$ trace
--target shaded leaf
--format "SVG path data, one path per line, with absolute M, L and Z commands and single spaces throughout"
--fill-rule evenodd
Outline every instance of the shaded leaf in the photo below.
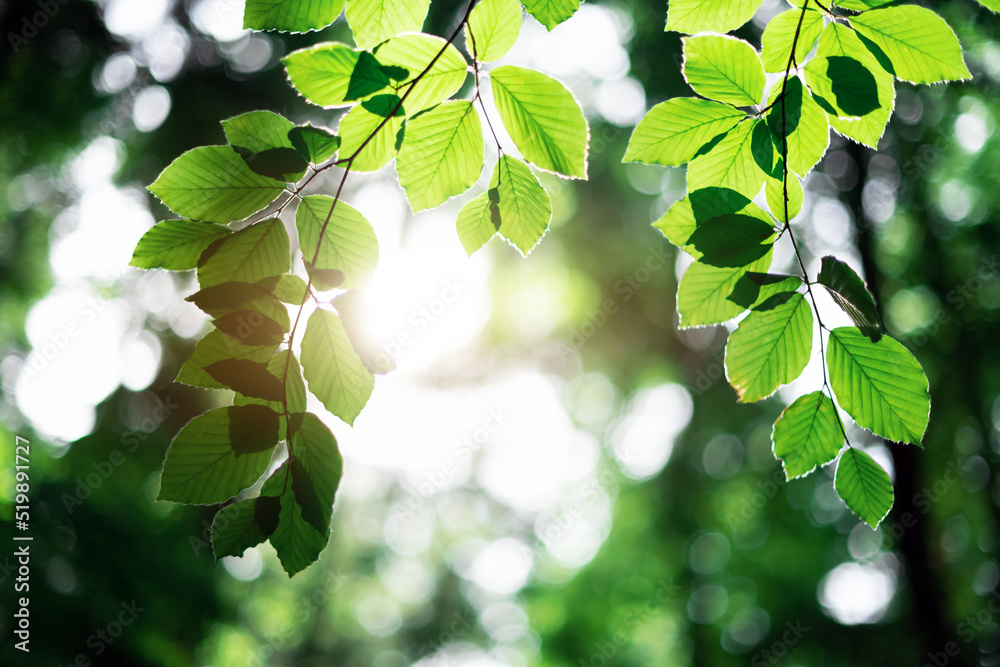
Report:
M 397 136 L 403 125 L 403 113 L 400 105 L 400 98 L 394 95 L 379 95 L 354 107 L 340 120 L 339 133 L 342 142 L 341 155 L 352 159 L 351 170 L 361 172 L 376 171 L 384 167 L 395 157 L 397 150 Z
M 191 420 L 175 437 L 168 450 L 161 476 L 158 499 L 191 504 L 211 504 L 223 502 L 250 486 L 264 473 L 278 439 L 278 414 L 268 408 L 254 405 L 250 406 L 233 406 L 212 410 Z
M 325 162 L 335 155 L 341 144 L 341 139 L 325 129 L 307 125 L 292 128 L 288 133 L 288 139 L 301 156 L 309 162 L 317 165 Z
M 205 371 L 216 380 L 222 384 L 246 396 L 264 399 L 268 401 L 283 402 L 284 398 L 284 388 L 281 382 L 275 376 L 270 373 L 264 364 L 246 359 L 224 359 L 205 367 Z
M 825 287 L 837 303 L 851 318 L 860 331 L 874 342 L 878 342 L 882 335 L 882 327 L 873 297 L 867 289 L 864 282 L 850 266 L 832 256 L 822 258 L 821 269 L 816 281 Z
M 210 286 L 232 281 L 255 282 L 261 279 L 287 272 L 290 267 L 290 247 L 288 235 L 281 220 L 274 218 L 255 223 L 223 239 L 203 253 L 198 268 L 198 280 L 203 289 Z
M 264 542 L 277 526 L 280 503 L 276 498 L 263 496 L 239 501 L 223 508 L 214 516 L 211 533 L 214 556 L 217 561 L 226 556 L 241 557 L 245 550 Z
M 467 62 L 459 50 L 440 37 L 424 34 L 404 34 L 388 40 L 376 52 L 376 57 L 381 65 L 404 69 L 408 73 L 397 87 L 396 94 L 403 98 L 406 115 L 410 116 L 443 102 L 458 92 L 468 75 Z
M 219 330 L 212 330 L 199 341 L 191 354 L 180 369 L 175 381 L 189 385 L 213 388 L 226 388 L 223 384 L 206 372 L 205 367 L 224 359 L 246 359 L 257 362 L 266 362 L 274 353 L 278 343 L 264 346 L 243 345 L 228 335 Z
M 296 90 L 312 104 L 329 108 L 344 107 L 368 99 L 386 89 L 391 83 L 389 78 L 379 67 L 378 61 L 368 52 L 360 51 L 339 43 L 327 42 L 293 52 L 282 59 L 291 83 Z
M 696 262 L 687 268 L 678 286 L 677 299 L 677 310 L 680 317 L 679 328 L 686 328 L 723 323 L 743 313 L 746 309 L 730 300 L 730 296 L 740 280 L 747 271 L 764 272 L 769 268 L 773 254 L 769 253 L 745 269 L 741 268 L 718 268 Z

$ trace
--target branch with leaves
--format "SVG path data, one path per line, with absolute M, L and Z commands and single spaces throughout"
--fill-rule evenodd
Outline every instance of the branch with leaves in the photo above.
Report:
M 293 52 L 283 59 L 290 83 L 308 102 L 327 109 L 345 109 L 336 132 L 293 122 L 271 111 L 253 111 L 222 122 L 228 145 L 199 147 L 179 156 L 148 189 L 182 218 L 158 223 L 139 240 L 131 265 L 147 269 L 196 270 L 200 289 L 188 298 L 211 317 L 213 328 L 197 345 L 179 372 L 178 383 L 235 391 L 234 405 L 209 411 L 188 423 L 173 440 L 164 462 L 158 499 L 189 504 L 236 505 L 211 531 L 215 556 L 241 555 L 245 549 L 269 539 L 290 576 L 314 562 L 329 540 L 332 509 L 342 472 L 342 459 L 332 432 L 315 414 L 307 412 L 307 390 L 351 426 L 369 401 L 379 369 L 366 357 L 341 304 L 368 282 L 379 260 L 374 227 L 342 197 L 350 174 L 377 171 L 395 160 L 400 183 L 414 212 L 436 207 L 474 187 L 483 172 L 486 150 L 477 101 L 500 153 L 488 188 L 460 209 L 456 230 L 469 255 L 498 234 L 526 256 L 546 232 L 553 214 L 549 196 L 529 166 L 568 178 L 586 178 L 589 129 L 579 104 L 562 84 L 541 72 L 508 65 L 483 68 L 506 55 L 519 35 L 523 11 L 518 0 L 472 0 L 448 39 L 420 32 L 430 0 L 349 0 L 345 11 L 357 46 L 329 41 Z M 345 9 L 344 0 L 247 1 L 244 18 L 246 28 L 303 32 L 329 26 Z M 572 15 L 580 3 L 526 2 L 529 11 L 550 28 Z M 333 196 L 306 192 L 319 174 L 335 167 L 343 170 Z M 293 209 L 302 270 L 293 271 L 291 241 L 280 215 Z M 502 123 L 521 158 L 505 153 L 489 115 Z M 453 99 L 472 72 L 476 88 L 472 99 Z M 481 82 L 488 78 L 496 108 L 483 104 Z M 283 457 L 254 495 L 257 482 Z M 455 45 L 464 30 L 466 55 Z
M 920 84 L 970 79 L 958 40 L 945 21 L 929 9 L 882 0 L 843 0 L 830 7 L 814 0 L 798 0 L 766 25 L 760 49 L 727 33 L 746 24 L 762 3 L 758 0 L 670 0 L 666 29 L 693 35 L 683 37 L 683 75 L 698 97 L 671 99 L 652 108 L 634 131 L 624 160 L 687 167 L 687 194 L 654 223 L 668 240 L 694 258 L 678 286 L 677 305 L 682 328 L 722 324 L 747 313 L 728 339 L 725 357 L 727 377 L 742 402 L 760 401 L 800 376 L 811 359 L 814 339 L 818 341 L 823 380 L 820 388 L 795 400 L 776 420 L 772 436 L 774 455 L 781 461 L 787 479 L 799 478 L 839 458 L 834 486 L 849 508 L 873 528 L 887 515 L 894 501 L 890 477 L 868 454 L 850 445 L 837 405 L 861 427 L 890 441 L 920 445 L 930 417 L 928 382 L 917 360 L 903 345 L 885 334 L 874 300 L 860 277 L 844 261 L 824 256 L 817 276 L 809 276 L 793 222 L 803 206 L 803 180 L 827 152 L 831 130 L 875 150 L 894 108 L 894 80 Z M 831 330 L 822 322 L 815 291 L 821 284 L 856 325 Z M 769 274 L 774 244 L 787 235 L 801 275 Z M 766 73 L 781 73 L 781 80 L 765 95 Z M 754 203 L 762 189 L 768 211 Z

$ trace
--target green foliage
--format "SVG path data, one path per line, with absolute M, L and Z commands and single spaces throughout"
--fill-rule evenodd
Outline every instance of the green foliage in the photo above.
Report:
M 149 188 L 163 203 L 182 216 L 207 222 L 226 223 L 244 218 L 258 212 L 277 198 L 284 188 L 283 182 L 253 172 L 241 156 L 228 146 L 206 146 L 193 149 L 180 156 L 166 168 Z
M 183 270 L 195 268 L 203 251 L 216 241 L 232 233 L 227 228 L 212 224 L 183 220 L 168 220 L 159 223 L 146 232 L 140 240 L 134 252 L 130 265 L 143 269 L 160 268 L 172 270 Z
M 763 31 L 761 51 L 725 33 L 743 25 L 755 12 L 760 2 L 670 0 L 666 29 L 695 35 L 683 38 L 683 75 L 695 93 L 710 99 L 678 98 L 654 106 L 636 127 L 623 160 L 677 166 L 687 163 L 687 194 L 654 223 L 669 241 L 694 258 L 678 285 L 677 304 L 681 328 L 724 323 L 749 311 L 729 337 L 725 355 L 727 376 L 741 402 L 759 401 L 798 377 L 810 360 L 816 335 L 825 366 L 822 387 L 797 399 L 778 417 L 773 431 L 774 452 L 789 479 L 803 476 L 837 458 L 847 433 L 837 412 L 837 402 L 859 425 L 889 440 L 920 444 L 929 419 L 928 382 L 917 360 L 898 342 L 884 335 L 875 300 L 852 268 L 834 257 L 824 257 L 819 275 L 808 277 L 792 223 L 804 201 L 802 182 L 827 152 L 830 128 L 853 140 L 875 148 L 895 107 L 894 78 L 924 84 L 969 78 L 956 37 L 944 21 L 928 9 L 877 0 L 850 0 L 836 4 L 859 14 L 840 14 L 811 0 L 792 1 L 794 8 L 773 17 Z M 892 506 L 892 484 L 883 469 L 849 442 L 837 470 L 836 488 L 850 509 L 875 528 Z M 814 292 L 822 284 L 857 326 L 830 330 L 821 322 Z M 768 275 L 772 244 L 788 235 L 803 276 Z M 764 71 L 782 73 L 763 107 Z M 768 213 L 751 203 L 763 188 Z
M 580 8 L 581 0 L 524 0 L 523 3 L 528 12 L 549 30 L 570 18 Z
M 692 34 L 704 31 L 724 33 L 734 30 L 749 21 L 760 7 L 764 0 L 670 0 L 667 13 L 667 20 L 665 30 Z
M 748 43 L 730 36 L 712 35 L 700 35 L 683 38 L 684 54 L 683 72 L 685 79 L 696 92 L 705 97 L 736 106 L 750 106 L 762 102 L 766 77 L 758 52 Z
M 874 530 L 888 513 L 893 503 L 893 492 L 891 480 L 886 472 L 867 454 L 859 450 L 851 448 L 844 452 L 838 465 L 835 480 L 835 488 L 850 509 Z
M 244 13 L 243 27 L 258 30 L 275 30 L 299 33 L 320 29 L 332 23 L 344 8 L 345 0 L 247 0 Z
M 484 157 L 482 125 L 471 101 L 455 101 L 444 103 L 414 118 L 407 126 L 407 139 L 398 155 L 397 168 L 400 183 L 414 212 L 436 207 L 454 196 L 459 195 L 471 188 L 482 172 Z
M 480 62 L 493 62 L 503 57 L 516 42 L 522 25 L 522 9 L 518 0 L 481 0 L 471 12 L 466 30 L 466 40 L 474 58 Z
M 589 132 L 587 122 L 578 103 L 570 92 L 555 79 L 536 71 L 514 66 L 501 66 L 493 70 L 490 77 L 498 114 L 523 157 L 539 168 L 570 178 L 587 179 L 587 151 Z
M 492 127 L 501 122 L 521 160 L 492 132 L 498 155 L 487 190 L 474 193 L 457 214 L 456 230 L 467 253 L 472 254 L 498 233 L 525 256 L 541 241 L 553 217 L 552 200 L 530 166 L 571 179 L 587 179 L 590 129 L 579 103 L 563 84 L 541 72 L 510 65 L 481 68 L 503 57 L 517 40 L 523 16 L 516 0 L 472 1 L 448 38 L 421 33 L 430 0 L 347 0 L 346 15 L 356 45 L 327 42 L 290 52 L 283 60 L 291 86 L 312 105 L 345 109 L 336 133 L 259 110 L 222 121 L 229 145 L 194 148 L 171 163 L 148 189 L 184 219 L 161 222 L 142 236 L 131 262 L 136 267 L 196 271 L 201 290 L 188 298 L 212 317 L 213 328 L 197 345 L 178 373 L 178 382 L 234 392 L 233 405 L 196 417 L 174 437 L 161 476 L 159 499 L 198 504 L 233 502 L 211 529 L 217 558 L 269 540 L 290 576 L 314 562 L 329 540 L 332 509 L 343 466 L 335 437 L 317 416 L 306 412 L 308 391 L 349 426 L 355 422 L 373 393 L 375 378 L 351 322 L 352 291 L 367 284 L 379 259 L 373 226 L 341 197 L 351 173 L 380 170 L 393 162 L 413 211 L 435 207 L 474 188 L 487 165 L 480 110 Z M 688 194 L 653 224 L 693 259 L 677 289 L 680 327 L 715 325 L 744 315 L 726 348 L 726 373 L 741 402 L 761 401 L 798 377 L 812 357 L 816 336 L 825 371 L 823 386 L 793 402 L 774 423 L 774 452 L 791 480 L 835 459 L 847 435 L 836 408 L 838 403 L 860 426 L 888 439 L 919 444 L 929 420 L 928 383 L 919 364 L 901 344 L 883 334 L 875 303 L 857 274 L 836 258 L 825 258 L 818 277 L 769 274 L 774 245 L 787 237 L 804 272 L 792 221 L 803 206 L 802 182 L 828 150 L 830 129 L 874 148 L 894 108 L 894 79 L 926 83 L 969 77 L 956 37 L 940 17 L 921 7 L 870 0 L 840 2 L 851 14 L 803 0 L 769 21 L 759 49 L 726 33 L 747 23 L 761 5 L 761 0 L 670 0 L 665 30 L 685 33 L 683 75 L 698 97 L 667 100 L 653 107 L 634 131 L 623 160 L 686 167 Z M 849 442 L 837 470 L 836 488 L 851 510 L 874 527 L 892 504 L 891 482 L 875 462 Z M 344 0 L 248 0 L 244 20 L 251 28 L 297 32 L 323 28 L 340 16 Z M 578 0 L 525 0 L 526 11 L 550 30 L 576 13 Z M 858 326 L 829 330 L 820 320 L 814 293 L 822 284 Z M 303 193 L 316 175 L 337 165 L 344 173 L 334 196 Z M 291 263 L 291 241 L 281 216 L 293 213 L 302 262 Z M 280 441 L 284 461 L 252 496 Z M 765 71 L 781 75 L 765 101 Z M 494 105 L 489 109 L 480 92 L 488 79 Z M 268 216 L 258 214 L 288 190 Z M 466 54 L 453 42 L 464 30 Z

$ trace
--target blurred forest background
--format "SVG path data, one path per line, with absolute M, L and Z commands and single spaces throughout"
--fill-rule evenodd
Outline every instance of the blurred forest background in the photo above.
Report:
M 862 271 L 880 304 L 888 330 L 915 352 L 930 379 L 933 407 L 924 449 L 884 445 L 864 433 L 851 434 L 892 472 L 897 503 L 875 533 L 842 506 L 826 469 L 787 485 L 770 449 L 770 430 L 786 393 L 751 406 L 738 405 L 722 373 L 724 326 L 678 333 L 673 303 L 684 261 L 649 223 L 684 193 L 684 170 L 619 164 L 633 126 L 651 104 L 690 93 L 679 72 L 680 39 L 663 31 L 666 2 L 587 1 L 575 17 L 549 34 L 529 17 L 509 61 L 534 65 L 565 81 L 586 107 L 592 127 L 590 182 L 546 181 L 556 199 L 554 227 L 526 261 L 498 240 L 467 260 L 454 232 L 455 204 L 412 217 L 391 171 L 350 179 L 348 199 L 373 222 L 383 255 L 366 304 L 373 343 L 399 362 L 399 371 L 381 378 L 367 410 L 352 429 L 334 426 L 346 458 L 331 544 L 314 566 L 289 581 L 268 544 L 215 564 L 204 532 L 213 510 L 153 502 L 163 452 L 183 422 L 227 398 L 171 382 L 206 321 L 183 297 L 194 290 L 192 279 L 127 268 L 134 243 L 150 225 L 171 215 L 143 189 L 185 149 L 225 141 L 217 121 L 259 107 L 335 129 L 336 113 L 308 106 L 286 84 L 280 56 L 320 40 L 352 40 L 343 18 L 323 32 L 292 36 L 243 32 L 240 0 L 19 0 L 0 3 L 0 249 L 0 486 L 3 665 L 337 666 L 870 665 L 995 665 L 1000 663 L 1000 222 L 1000 18 L 970 0 L 927 3 L 958 31 L 973 81 L 932 87 L 897 84 L 896 111 L 877 154 L 837 138 L 809 183 L 800 226 L 812 269 L 832 250 Z M 31 655 L 14 650 L 11 622 L 14 435 L 31 440 Z M 444 35 L 456 24 L 465 2 L 434 0 L 424 30 Z M 758 45 L 763 24 L 786 4 L 770 0 L 737 34 Z M 777 254 L 775 271 L 791 267 L 791 253 Z

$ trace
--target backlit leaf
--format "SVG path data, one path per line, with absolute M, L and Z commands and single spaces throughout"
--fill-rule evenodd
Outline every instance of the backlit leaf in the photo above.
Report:
M 667 11 L 667 21 L 665 30 L 686 33 L 693 33 L 705 31 L 724 33 L 735 29 L 749 22 L 764 0 L 669 0 Z
M 816 281 L 825 287 L 837 303 L 851 318 L 860 331 L 874 342 L 878 342 L 882 335 L 882 327 L 873 297 L 858 274 L 848 265 L 832 256 L 827 256 L 822 259 L 821 269 Z
M 347 0 L 346 15 L 355 37 L 355 41 L 359 47 L 368 49 L 404 32 L 417 32 L 421 30 L 430 5 L 430 0 Z
M 321 291 L 338 287 L 345 289 L 352 289 L 366 285 L 378 263 L 378 243 L 373 229 L 361 213 L 343 201 L 338 201 L 333 207 L 334 198 L 323 195 L 312 195 L 303 198 L 296 212 L 296 224 L 306 267 L 313 277 L 313 282 Z M 326 279 L 330 271 L 340 272 L 341 280 L 334 284 Z
M 396 156 L 398 135 L 403 123 L 402 109 L 399 107 L 400 99 L 394 95 L 379 95 L 354 107 L 342 118 L 339 128 L 339 134 L 342 141 L 341 150 L 341 157 L 353 158 L 351 165 L 352 170 L 360 172 L 376 171 L 387 165 Z
M 182 216 L 209 222 L 227 223 L 245 218 L 261 210 L 281 194 L 285 186 L 284 182 L 260 175 L 250 170 L 243 158 L 228 146 L 203 146 L 188 151 L 173 161 L 148 188 L 155 195 L 166 205 Z
M 444 103 L 414 118 L 407 123 L 405 138 L 397 159 L 397 169 L 399 181 L 414 212 L 438 206 L 454 196 L 464 193 L 474 184 L 482 172 L 485 151 L 481 123 L 471 101 L 453 101 Z
M 827 349 L 827 363 L 830 374 L 830 383 L 840 405 L 859 425 L 889 440 L 919 445 L 928 424 L 930 405 L 927 380 L 919 363 L 902 344 L 888 336 L 883 336 L 876 344 L 854 327 L 841 327 L 830 332 Z
M 467 48 L 479 62 L 494 62 L 504 56 L 517 40 L 522 25 L 522 9 L 519 0 L 481 0 L 472 11 L 466 29 Z
M 278 414 L 264 406 L 247 406 L 234 406 L 212 410 L 191 420 L 175 437 L 168 450 L 161 477 L 158 499 L 193 504 L 211 504 L 223 502 L 250 486 L 264 473 L 278 439 Z
M 312 104 L 329 108 L 344 107 L 370 98 L 386 89 L 390 84 L 390 79 L 379 67 L 378 61 L 368 52 L 356 50 L 346 45 L 332 42 L 327 42 L 295 51 L 282 58 L 290 81 L 296 90 Z
M 764 70 L 756 50 L 747 42 L 730 36 L 714 35 L 699 35 L 683 38 L 683 49 L 684 53 L 683 72 L 685 79 L 697 93 L 705 97 L 737 106 L 749 106 L 759 104 L 763 99 L 765 80 Z
M 410 116 L 443 102 L 459 91 L 467 76 L 467 62 L 459 50 L 441 38 L 433 35 L 411 33 L 392 38 L 377 49 L 375 56 L 383 66 L 402 68 L 407 74 L 398 85 L 396 94 L 404 100 L 405 114 Z M 427 73 L 420 76 L 426 69 Z
M 301 363 L 310 391 L 319 398 L 329 411 L 351 425 L 367 403 L 374 386 L 374 377 L 364 365 L 352 346 L 339 315 L 319 308 L 310 317 L 302 340 Z
M 504 125 L 524 159 L 542 169 L 571 178 L 587 179 L 587 160 L 589 129 L 579 104 L 573 96 L 561 83 L 540 72 L 515 66 L 502 66 L 493 69 L 490 76 L 495 105 Z
M 678 166 L 692 160 L 704 146 L 720 135 L 732 130 L 746 115 L 742 112 L 724 104 L 692 97 L 671 99 L 656 105 L 648 112 L 635 128 L 622 162 L 639 162 L 669 166 Z
M 246 0 L 243 23 L 244 29 L 267 30 L 274 30 L 300 33 L 312 30 L 318 30 L 334 22 L 344 8 L 345 0 Z
M 780 387 L 793 381 L 801 374 L 808 362 L 811 353 L 813 334 L 813 319 L 811 307 L 800 293 L 776 295 L 753 310 L 730 335 L 726 348 L 725 363 L 728 378 L 741 402 L 754 402 L 770 396 Z
M 509 241 L 525 256 L 531 251 L 545 233 L 551 220 L 552 212 L 550 197 L 526 164 L 508 155 L 502 155 L 497 163 L 491 182 L 491 189 L 497 192 L 496 204 L 499 212 L 501 223 L 498 231 L 500 235 Z
M 287 272 L 290 267 L 290 247 L 288 235 L 281 220 L 273 218 L 255 223 L 223 239 L 203 253 L 198 270 L 198 280 L 203 289 L 209 286 L 231 281 L 254 282 L 261 279 Z
M 530 14 L 550 31 L 558 25 L 571 17 L 580 8 L 581 0 L 524 0 L 523 3 Z
M 799 9 L 792 9 L 779 14 L 771 19 L 766 26 L 762 36 L 761 60 L 766 72 L 784 73 L 789 62 L 793 42 L 795 42 L 795 63 L 802 64 L 820 36 L 824 26 L 823 15 L 811 8 L 804 13 Z M 795 37 L 797 30 L 799 34 L 797 41 Z
M 781 460 L 787 480 L 807 475 L 815 469 L 836 459 L 845 439 L 836 406 L 821 390 L 800 397 L 783 411 L 775 423 L 772 434 L 773 454 Z
M 467 203 L 458 214 L 456 225 L 458 234 L 466 253 L 470 256 L 484 245 L 496 234 L 497 230 L 492 219 L 492 205 L 488 193 L 484 192 Z
M 862 519 L 874 530 L 890 511 L 893 503 L 893 492 L 891 480 L 885 470 L 866 453 L 850 447 L 842 456 L 838 465 L 835 480 L 835 488 L 850 510 Z
M 139 241 L 129 264 L 135 267 L 147 269 L 160 268 L 171 270 L 184 270 L 196 268 L 199 259 L 204 250 L 216 240 L 226 237 L 231 233 L 229 229 L 214 224 L 185 220 L 166 220 L 158 223 L 148 230 Z

